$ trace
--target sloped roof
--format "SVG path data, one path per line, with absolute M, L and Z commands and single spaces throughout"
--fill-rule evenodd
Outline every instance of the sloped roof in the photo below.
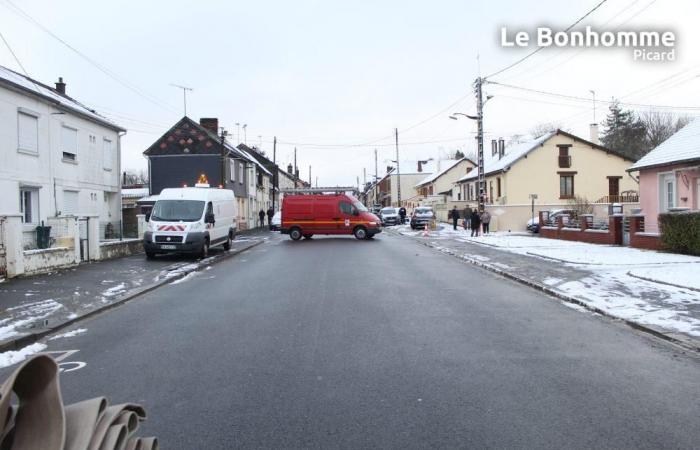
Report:
M 22 91 L 28 94 L 40 97 L 44 100 L 57 106 L 75 113 L 87 119 L 114 130 L 119 131 L 126 131 L 126 130 L 87 106 L 68 96 L 60 93 L 54 89 L 42 83 L 3 66 L 0 66 L 0 85 Z
M 484 173 L 487 175 L 492 173 L 501 171 L 510 166 L 515 162 L 541 145 L 555 135 L 557 131 L 552 131 L 534 140 L 509 146 L 505 150 L 505 155 L 499 159 L 498 154 L 494 155 L 490 154 L 484 156 Z M 473 171 L 461 177 L 458 181 L 459 182 L 478 178 L 478 171 Z
M 700 119 L 695 119 L 673 135 L 668 139 L 652 150 L 629 168 L 628 171 L 636 171 L 644 168 L 648 168 L 674 164 L 682 162 L 700 161 Z
M 437 172 L 428 176 L 413 187 L 418 187 L 432 182 L 436 180 L 443 175 L 460 163 L 465 160 L 472 162 L 473 165 L 474 163 L 466 157 L 458 160 L 447 160 L 441 161 L 441 164 L 445 164 L 447 165 L 444 169 Z

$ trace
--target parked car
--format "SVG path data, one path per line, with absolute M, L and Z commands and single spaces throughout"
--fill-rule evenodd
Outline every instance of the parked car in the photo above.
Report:
M 411 214 L 410 223 L 411 228 L 414 229 L 422 228 L 426 225 L 429 225 L 436 217 L 432 207 L 416 207 Z
M 314 234 L 335 235 L 352 234 L 358 239 L 369 239 L 382 231 L 380 218 L 368 211 L 366 207 L 355 198 L 345 194 L 309 194 L 305 195 L 286 195 L 283 200 L 282 208 L 281 233 L 288 234 L 294 241 L 303 238 L 311 238 Z
M 383 227 L 384 226 L 392 225 L 396 225 L 400 223 L 399 208 L 390 207 L 386 207 L 381 209 L 379 216 L 382 222 Z
M 144 249 L 147 257 L 151 258 L 160 253 L 192 253 L 207 258 L 211 246 L 222 245 L 225 250 L 229 250 L 237 230 L 236 217 L 238 216 L 236 200 L 232 190 L 204 187 L 164 188 L 153 207 L 143 239 Z
M 275 231 L 279 231 L 281 226 L 281 211 L 276 211 L 278 212 L 275 212 L 271 220 L 271 230 Z
M 527 221 L 526 228 L 529 232 L 538 233 L 540 228 L 539 219 L 539 213 L 534 217 Z M 565 209 L 553 209 L 549 211 L 549 216 L 550 220 L 556 220 L 557 217 L 566 214 L 573 217 L 574 212 L 573 210 Z

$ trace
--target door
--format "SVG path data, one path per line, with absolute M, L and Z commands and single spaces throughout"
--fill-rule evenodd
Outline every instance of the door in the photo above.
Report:
M 340 219 L 335 199 L 331 198 L 316 198 L 314 201 L 314 207 L 313 220 L 309 225 L 308 232 L 312 234 L 335 234 L 337 230 L 337 223 Z
M 338 234 L 351 234 L 353 227 L 353 221 L 357 220 L 353 213 L 356 208 L 348 201 L 342 200 L 338 203 L 340 215 L 340 221 L 338 221 Z
M 620 178 L 616 177 L 608 177 L 609 187 L 609 202 L 615 202 L 619 201 L 619 184 Z

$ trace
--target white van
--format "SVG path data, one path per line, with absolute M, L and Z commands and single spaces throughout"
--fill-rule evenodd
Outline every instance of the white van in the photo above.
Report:
M 193 253 L 207 258 L 210 246 L 222 245 L 225 250 L 229 249 L 237 231 L 236 217 L 238 216 L 237 203 L 232 190 L 205 187 L 184 187 L 163 189 L 153 207 L 143 241 L 144 249 L 148 259 L 159 253 L 170 253 L 174 252 Z

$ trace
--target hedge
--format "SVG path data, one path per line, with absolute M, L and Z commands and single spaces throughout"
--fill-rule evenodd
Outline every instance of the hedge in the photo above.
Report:
M 664 249 L 673 252 L 700 256 L 700 212 L 684 212 L 682 213 L 667 213 L 659 215 L 659 220 L 661 239 Z

